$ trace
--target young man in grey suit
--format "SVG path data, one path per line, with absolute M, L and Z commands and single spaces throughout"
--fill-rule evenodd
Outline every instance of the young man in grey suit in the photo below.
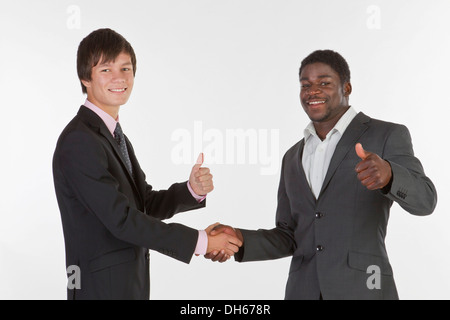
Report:
M 87 36 L 79 45 L 77 57 L 77 69 L 83 92 L 87 94 L 87 100 L 80 108 L 74 119 L 68 124 L 59 137 L 53 160 L 54 183 L 62 220 L 65 241 L 67 270 L 70 274 L 67 295 L 68 299 L 149 299 L 150 286 L 149 263 L 149 248 L 188 264 L 193 255 L 222 250 L 232 255 L 242 243 L 233 236 L 221 237 L 208 235 L 213 226 L 199 231 L 177 223 L 165 224 L 162 220 L 170 218 L 176 213 L 204 207 L 206 194 L 213 190 L 212 176 L 207 168 L 202 168 L 202 156 L 193 168 L 188 181 L 174 184 L 167 190 L 156 191 L 146 181 L 146 177 L 137 160 L 132 145 L 121 129 L 118 116 L 120 107 L 126 103 L 132 91 L 136 69 L 136 57 L 133 49 L 126 39 L 111 29 L 99 29 Z
M 385 239 L 390 209 L 394 201 L 412 215 L 428 215 L 433 212 L 437 201 L 435 186 L 426 175 L 420 162 L 414 155 L 410 134 L 405 126 L 373 119 L 349 106 L 349 99 L 352 89 L 348 64 L 340 54 L 330 50 L 314 51 L 304 59 L 300 67 L 301 103 L 311 122 L 305 130 L 304 138 L 288 150 L 283 158 L 276 216 L 276 228 L 269 230 L 241 230 L 226 226 L 217 226 L 212 234 L 227 233 L 238 237 L 245 243 L 234 258 L 240 262 L 272 259 L 293 256 L 289 272 L 285 295 L 285 299 L 399 299 L 385 245 Z M 224 261 L 225 254 L 209 255 L 205 256 L 215 261 Z

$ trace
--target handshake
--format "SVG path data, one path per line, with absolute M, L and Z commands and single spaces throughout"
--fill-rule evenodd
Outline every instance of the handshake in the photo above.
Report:
M 243 238 L 241 232 L 229 226 L 227 226 L 217 223 L 210 226 L 205 230 L 208 238 L 208 244 L 205 258 L 210 259 L 213 261 L 225 262 L 232 256 L 239 251 L 239 249 L 243 244 Z M 203 161 L 204 160 L 203 153 L 201 153 L 192 169 L 189 180 L 190 186 L 195 194 L 199 196 L 205 196 L 214 189 L 212 178 L 209 168 L 202 167 Z
M 205 256 L 206 259 L 210 259 L 214 262 L 218 261 L 222 263 L 228 260 L 232 256 L 239 251 L 239 249 L 243 244 L 243 237 L 239 229 L 235 229 L 229 226 L 223 225 L 219 223 L 210 226 L 205 230 L 208 236 L 208 242 L 207 253 Z

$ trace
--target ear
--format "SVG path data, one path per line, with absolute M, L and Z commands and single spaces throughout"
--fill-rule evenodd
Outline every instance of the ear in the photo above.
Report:
M 346 82 L 344 85 L 344 95 L 347 97 L 349 97 L 352 92 L 352 86 L 350 82 Z
M 91 81 L 85 80 L 81 80 L 82 84 L 87 88 L 90 88 L 91 86 Z

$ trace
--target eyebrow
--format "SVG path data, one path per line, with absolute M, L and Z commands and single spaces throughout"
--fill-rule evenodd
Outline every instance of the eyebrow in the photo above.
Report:
M 102 63 L 97 66 L 99 67 L 104 67 L 112 65 L 109 63 L 111 62 L 104 62 L 106 63 Z M 121 65 L 123 66 L 131 66 L 132 64 L 131 60 L 130 62 L 126 62 Z
M 328 75 L 319 75 L 318 77 L 319 79 L 326 78 L 332 78 L 332 76 Z M 309 81 L 309 78 L 307 77 L 304 77 L 300 78 L 300 81 Z

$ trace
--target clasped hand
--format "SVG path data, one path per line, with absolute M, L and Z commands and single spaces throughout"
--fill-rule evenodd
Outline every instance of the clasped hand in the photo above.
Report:
M 234 230 L 233 228 L 226 226 L 220 224 L 220 223 L 216 223 L 211 225 L 205 230 L 207 234 L 208 238 L 208 242 L 207 251 L 205 257 L 214 261 L 219 261 L 223 262 L 227 260 L 232 256 L 239 251 L 239 249 L 243 244 L 242 237 L 240 238 L 234 231 L 230 231 L 229 229 Z
M 243 238 L 242 234 L 239 229 L 234 229 L 233 227 L 217 223 L 212 225 L 206 229 L 208 236 L 208 249 L 205 258 L 213 261 L 214 262 L 224 262 L 230 259 L 230 257 L 239 251 L 239 249 L 243 244 Z M 209 245 L 212 239 L 214 244 L 216 243 L 216 239 L 220 241 L 225 241 L 221 243 L 225 245 L 227 241 L 229 241 L 228 245 L 224 247 L 217 246 L 213 244 Z

